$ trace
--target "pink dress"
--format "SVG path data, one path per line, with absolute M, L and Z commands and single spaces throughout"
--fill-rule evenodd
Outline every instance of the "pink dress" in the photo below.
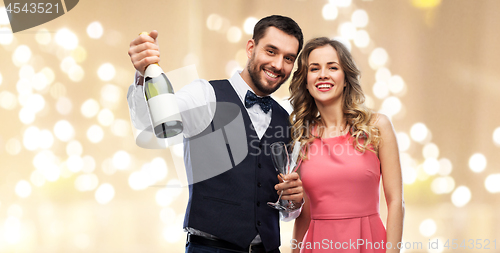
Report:
M 300 253 L 319 252 L 340 252 L 379 253 L 385 252 L 386 246 L 386 232 L 379 214 L 379 186 L 381 174 L 380 162 L 376 154 L 368 150 L 363 153 L 355 150 L 349 133 L 345 135 L 331 138 L 317 139 L 311 144 L 309 152 L 309 160 L 304 160 L 300 168 L 300 173 L 304 189 L 309 198 L 311 221 L 307 232 L 304 237 L 302 245 L 298 245 L 301 249 Z

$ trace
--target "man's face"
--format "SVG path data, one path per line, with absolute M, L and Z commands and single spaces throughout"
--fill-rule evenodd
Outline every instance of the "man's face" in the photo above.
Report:
M 298 40 L 293 36 L 286 33 L 274 27 L 268 27 L 264 36 L 259 41 L 257 45 L 251 42 L 247 46 L 247 53 L 251 54 L 250 57 L 247 68 L 253 84 L 249 84 L 254 91 L 260 96 L 269 95 L 278 89 L 289 77 L 293 68 L 294 62 L 297 56 L 299 44 Z

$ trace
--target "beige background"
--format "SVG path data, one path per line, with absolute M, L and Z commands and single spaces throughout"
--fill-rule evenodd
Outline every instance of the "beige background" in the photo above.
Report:
M 403 240 L 410 242 L 422 242 L 422 249 L 409 249 L 404 252 L 477 252 L 477 249 L 465 249 L 428 251 L 428 241 L 439 238 L 442 243 L 456 238 L 459 244 L 465 239 L 491 240 L 490 249 L 480 252 L 500 252 L 499 194 L 487 190 L 485 183 L 487 176 L 500 173 L 500 144 L 493 142 L 494 130 L 500 127 L 499 102 L 500 64 L 499 1 L 491 0 L 412 0 L 353 0 L 348 7 L 337 7 L 338 15 L 335 20 L 325 20 L 321 12 L 327 0 L 249 1 L 188 0 L 184 1 L 105 1 L 83 0 L 71 11 L 57 19 L 14 35 L 11 41 L 0 44 L 0 117 L 0 252 L 183 252 L 185 239 L 181 224 L 187 200 L 187 189 L 171 187 L 165 190 L 158 186 L 151 186 L 141 190 L 133 190 L 129 182 L 132 174 L 157 157 L 163 158 L 168 167 L 168 175 L 153 185 L 165 185 L 176 177 L 171 150 L 145 150 L 135 146 L 125 96 L 134 74 L 127 52 L 130 41 L 141 31 L 159 30 L 162 57 L 161 66 L 166 72 L 194 63 L 200 77 L 206 79 L 229 78 L 227 65 L 230 60 L 245 66 L 240 52 L 251 35 L 245 34 L 235 43 L 228 41 L 227 28 L 234 26 L 242 31 L 245 20 L 250 17 L 260 18 L 273 14 L 291 16 L 302 27 L 306 40 L 319 36 L 339 37 L 339 25 L 351 21 L 352 12 L 362 9 L 369 15 L 368 25 L 356 29 L 366 31 L 371 39 L 367 47 L 361 49 L 351 40 L 352 52 L 362 72 L 362 84 L 373 108 L 379 111 L 384 100 L 373 94 L 377 67 L 370 67 L 369 58 L 375 48 L 384 48 L 389 60 L 382 66 L 405 81 L 404 92 L 387 95 L 399 99 L 403 109 L 392 116 L 396 132 L 408 135 L 415 123 L 423 123 L 430 130 L 427 139 L 421 143 L 411 139 L 404 156 L 406 214 Z M 432 142 L 440 152 L 429 155 L 437 159 L 447 158 L 453 167 L 446 180 L 454 182 L 446 193 L 438 194 L 432 190 L 434 180 L 443 176 L 424 171 L 423 147 Z M 36 74 L 48 66 L 55 77 L 40 90 L 18 86 L 23 65 L 30 65 Z M 36 155 L 49 151 L 58 158 L 55 169 L 60 177 L 51 181 L 34 177 Z M 45 103 L 32 122 L 23 123 L 19 115 L 26 100 L 19 94 L 41 94 Z M 40 130 L 48 130 L 53 137 L 53 145 L 30 150 L 25 144 L 26 130 L 33 126 Z M 81 111 L 82 104 L 89 99 L 97 100 L 100 110 L 108 108 L 115 120 L 109 123 L 100 122 L 96 116 L 85 117 Z M 78 37 L 78 49 L 65 50 L 55 41 L 56 33 L 65 27 Z M 74 82 L 62 69 L 62 59 L 71 55 L 84 72 L 82 79 Z M 75 133 L 71 140 L 62 141 L 55 136 L 54 127 L 59 120 L 67 120 L 74 128 Z M 459 186 L 465 186 L 471 193 L 470 200 L 462 208 L 453 203 L 452 195 Z M 115 196 L 105 204 L 97 203 L 98 188 L 105 183 L 113 186 Z M 83 170 L 73 169 L 67 161 L 70 154 L 96 161 L 94 166 L 86 164 Z M 476 152 L 485 156 L 487 163 L 485 169 L 476 173 L 470 169 L 469 160 Z M 282 223 L 282 252 L 289 252 L 292 223 Z M 117 72 L 112 79 L 105 81 L 98 76 L 98 68 L 105 63 L 111 63 Z M 28 62 L 15 64 L 14 53 L 22 44 L 32 51 Z M 105 31 L 101 38 L 93 39 L 87 33 L 87 27 L 94 21 L 99 21 Z M 90 142 L 86 133 L 93 124 L 103 129 L 103 138 L 97 143 Z M 112 102 L 101 99 L 101 89 L 109 83 L 120 99 Z M 82 174 L 94 179 L 86 191 L 77 190 L 76 181 Z M 72 109 L 65 115 L 57 105 L 62 97 L 70 101 Z M 120 169 L 120 157 L 112 159 L 118 151 L 129 153 L 130 161 Z M 275 95 L 280 102 L 289 95 L 286 83 Z M 215 30 L 206 23 L 214 18 L 222 21 L 222 28 Z M 40 44 L 36 37 L 49 34 L 48 44 Z M 7 42 L 10 34 L 4 31 L 0 34 Z M 36 83 L 37 79 L 30 76 L 28 84 Z M 381 203 L 381 213 L 385 221 L 385 209 Z M 0 24 L 0 28 L 10 28 L 8 24 Z M 493 181 L 498 190 L 500 180 Z M 157 171 L 167 171 L 161 165 Z

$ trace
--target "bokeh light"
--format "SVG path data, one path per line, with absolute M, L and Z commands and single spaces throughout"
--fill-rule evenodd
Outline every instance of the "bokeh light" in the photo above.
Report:
M 339 26 L 338 31 L 341 37 L 350 40 L 354 39 L 357 31 L 356 28 L 353 23 L 349 22 L 344 22 Z
M 101 95 L 100 101 L 103 106 L 107 108 L 115 108 L 118 104 L 123 98 L 123 92 L 121 88 L 115 85 L 109 84 L 105 84 L 101 89 L 100 95 Z
M 75 180 L 75 188 L 79 191 L 85 192 L 86 191 L 93 191 L 98 185 L 98 181 L 99 183 L 98 177 L 94 174 L 83 174 L 78 176 Z
M 391 96 L 391 97 L 386 98 L 382 103 L 381 110 L 380 112 L 389 115 L 387 116 L 391 116 L 395 115 L 400 112 L 402 108 L 402 104 L 399 98 Z
M 325 20 L 334 20 L 336 19 L 338 15 L 338 11 L 337 7 L 333 4 L 332 3 L 328 3 L 324 5 L 322 9 L 322 15 Z
M 244 31 L 247 35 L 251 35 L 253 34 L 253 30 L 255 26 L 258 21 L 258 19 L 254 17 L 250 17 L 246 19 L 243 26 L 244 30 Z
M 57 99 L 56 106 L 56 111 L 63 115 L 68 115 L 72 110 L 72 103 L 70 99 L 66 97 L 60 97 Z
M 373 92 L 376 98 L 383 99 L 389 95 L 389 90 L 386 83 L 387 82 L 379 81 L 375 83 L 373 87 Z
M 446 177 L 438 177 L 433 180 L 431 184 L 431 190 L 436 194 L 445 194 L 449 193 L 453 190 L 455 186 L 455 182 L 453 178 L 449 176 L 444 176 Z
M 416 123 L 411 127 L 410 134 L 411 138 L 415 141 L 420 143 L 426 139 L 429 133 L 429 132 L 425 124 L 421 123 Z
M 426 237 L 429 237 L 435 234 L 437 230 L 437 226 L 434 220 L 432 219 L 426 219 L 420 223 L 419 230 L 422 235 Z
M 48 130 L 44 129 L 39 132 L 39 144 L 38 146 L 43 149 L 47 149 L 51 148 L 54 142 L 54 138 L 52 133 Z
M 82 104 L 81 108 L 81 112 L 83 116 L 87 118 L 91 118 L 98 114 L 100 107 L 99 103 L 94 99 L 88 99 Z
M 99 123 L 104 126 L 109 126 L 113 123 L 114 119 L 114 115 L 112 111 L 108 109 L 105 108 L 100 111 L 97 117 Z
M 45 100 L 43 96 L 39 94 L 31 94 L 29 97 L 25 106 L 25 108 L 32 112 L 36 113 L 42 110 L 45 106 Z
M 72 172 L 75 173 L 80 172 L 83 168 L 84 164 L 83 160 L 80 156 L 76 155 L 70 155 L 66 161 L 67 168 Z
M 104 63 L 98 68 L 98 72 L 97 72 L 100 79 L 104 81 L 108 81 L 112 80 L 115 76 L 116 72 L 115 67 L 110 63 Z
M 217 14 L 210 14 L 207 19 L 206 24 L 206 25 L 208 29 L 213 31 L 217 31 L 221 29 L 223 24 L 223 20 L 221 16 Z
M 100 22 L 96 21 L 91 23 L 87 26 L 87 30 L 86 30 L 89 37 L 93 39 L 98 39 L 102 37 L 103 33 L 103 28 Z
M 142 190 L 147 188 L 151 183 L 148 177 L 144 171 L 140 170 L 142 171 L 136 171 L 130 174 L 128 178 L 128 182 L 130 187 L 134 190 Z
M 17 183 L 15 188 L 15 192 L 19 197 L 24 198 L 28 197 L 31 194 L 32 190 L 31 184 L 25 180 L 22 180 Z
M 370 37 L 368 33 L 364 30 L 358 30 L 355 35 L 354 40 L 354 44 L 358 47 L 360 48 L 364 48 L 368 46 L 370 41 Z
M 170 193 L 169 188 L 163 188 L 159 190 L 158 190 L 156 194 L 156 203 L 160 206 L 164 207 L 170 205 L 174 199 L 174 198 Z
M 80 82 L 83 78 L 85 74 L 85 73 L 82 67 L 78 65 L 74 65 L 70 67 L 68 71 L 68 76 L 72 81 L 76 82 Z
M 12 244 L 16 244 L 20 242 L 21 232 L 20 233 L 21 227 L 21 223 L 17 217 L 9 216 L 5 221 L 3 229 L 4 240 L 9 243 Z
M 496 146 L 500 147 L 500 127 L 499 127 L 495 129 L 493 133 L 493 140 Z
M 95 197 L 96 201 L 100 204 L 106 204 L 110 202 L 114 197 L 115 195 L 115 191 L 114 187 L 110 184 L 108 183 L 104 183 L 99 186 L 95 192 Z
M 72 67 L 77 65 L 77 64 L 74 58 L 70 56 L 68 56 L 63 59 L 60 64 L 60 67 L 63 72 L 68 73 L 69 71 Z
M 452 203 L 457 207 L 462 207 L 464 206 L 470 201 L 471 197 L 471 192 L 467 186 L 460 186 L 455 189 L 451 196 Z
M 433 143 L 429 143 L 424 146 L 422 151 L 424 158 L 433 158 L 437 159 L 439 156 L 439 149 L 437 145 Z
M 438 173 L 440 164 L 439 165 L 439 161 L 435 158 L 428 158 L 426 159 L 425 160 L 423 166 L 424 171 L 429 175 L 434 175 Z
M 404 91 L 405 85 L 404 81 L 400 76 L 396 75 L 394 75 L 389 79 L 388 84 L 389 90 L 394 94 L 400 94 Z
M 236 43 L 240 41 L 242 36 L 242 32 L 241 29 L 235 26 L 233 26 L 229 28 L 226 35 L 229 42 L 234 43 Z
M 442 158 L 440 159 L 439 160 L 439 166 L 440 168 L 438 173 L 440 174 L 438 175 L 445 176 L 450 175 L 452 171 L 452 164 L 450 160 L 446 158 Z
M 376 72 L 375 77 L 376 81 L 381 82 L 388 82 L 391 77 L 391 73 L 389 69 L 385 67 L 380 67 Z
M 15 50 L 12 56 L 12 59 L 14 63 L 16 66 L 20 66 L 23 64 L 27 63 L 30 59 L 32 55 L 31 49 L 28 46 L 24 45 L 19 45 Z
M 4 27 L 0 27 L 0 44 L 5 45 L 10 45 L 12 42 L 14 37 L 12 31 L 8 28 Z
M 27 65 L 23 65 L 19 70 L 19 78 L 21 79 L 25 79 L 29 80 L 30 79 L 35 75 L 35 71 L 33 67 L 31 65 L 25 64 Z
M 372 68 L 373 69 L 377 69 L 384 66 L 387 63 L 388 59 L 388 55 L 385 49 L 381 48 L 377 48 L 373 50 L 369 57 L 369 63 Z
M 28 125 L 34 122 L 35 118 L 35 112 L 32 111 L 27 108 L 22 108 L 19 112 L 19 118 L 21 122 L 27 125 Z
M 9 18 L 7 14 L 6 8 L 3 6 L 1 7 L 0 8 L 0 25 L 6 25 L 10 24 L 10 22 Z
M 484 185 L 487 191 L 491 193 L 499 193 L 500 191 L 500 173 L 495 173 L 497 174 L 492 174 L 487 176 L 485 180 Z
M 469 160 L 469 167 L 473 172 L 478 173 L 484 171 L 487 165 L 487 161 L 485 156 L 483 154 L 479 153 L 476 153 L 472 155 Z
M 111 132 L 115 135 L 121 137 L 127 137 L 131 130 L 130 127 L 130 122 L 127 121 L 122 119 L 115 119 L 111 126 Z
M 367 12 L 361 9 L 357 9 L 359 10 L 354 11 L 351 17 L 351 20 L 354 25 L 361 28 L 366 26 L 368 24 L 369 20 Z
M 74 137 L 75 132 L 73 127 L 72 124 L 65 120 L 60 120 L 54 125 L 54 129 L 53 131 L 57 138 L 62 141 L 65 142 L 69 141 L 70 140 Z
M 102 128 L 100 126 L 96 125 L 92 125 L 87 131 L 87 137 L 91 143 L 98 143 L 102 140 L 104 136 L 104 132 Z
M 24 132 L 23 137 L 23 144 L 26 149 L 32 151 L 38 148 L 39 143 L 38 139 L 40 131 L 37 127 L 33 126 L 29 126 Z
M 58 31 L 55 36 L 55 40 L 57 44 L 64 48 L 64 49 L 71 50 L 75 49 L 78 45 L 79 41 L 78 42 L 78 38 L 73 32 L 66 28 L 63 28 Z
M 121 170 L 128 168 L 129 164 L 130 166 L 131 159 L 130 155 L 126 151 L 120 150 L 121 151 L 117 151 L 113 156 L 112 162 L 114 167 Z
M 404 152 L 408 150 L 411 144 L 411 142 L 410 138 L 407 134 L 403 132 L 399 132 L 398 134 L 397 132 L 397 139 L 400 152 Z
M 15 109 L 17 105 L 17 101 L 16 96 L 12 93 L 8 91 L 4 91 L 0 92 L 0 107 L 4 108 L 2 109 L 10 110 Z

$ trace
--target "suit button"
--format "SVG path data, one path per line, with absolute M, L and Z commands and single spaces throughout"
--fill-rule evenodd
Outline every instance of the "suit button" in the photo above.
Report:
M 260 162 L 258 165 L 258 168 L 261 168 L 262 166 Z
M 257 225 L 260 226 L 261 226 L 261 222 L 259 221 L 257 221 Z
M 262 186 L 260 182 L 258 182 L 257 186 L 260 188 Z
M 260 202 L 258 200 L 256 204 L 257 206 L 258 208 L 260 206 Z

